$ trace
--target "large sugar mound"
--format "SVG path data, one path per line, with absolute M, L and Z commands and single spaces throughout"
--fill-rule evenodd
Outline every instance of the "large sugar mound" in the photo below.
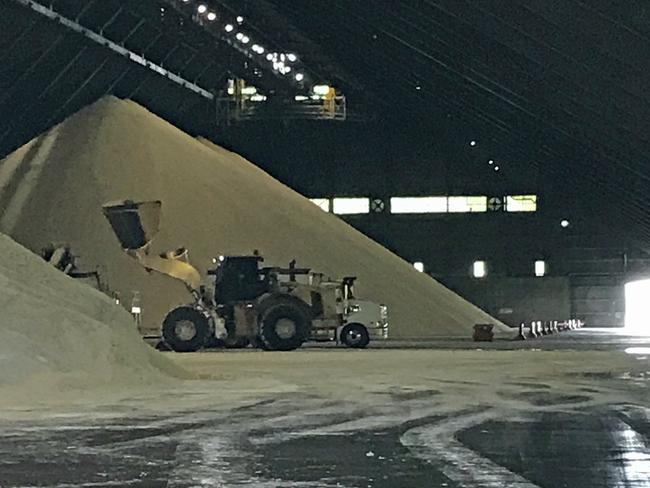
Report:
M 87 267 L 98 266 L 108 285 L 126 300 L 137 290 L 142 298 L 144 325 L 157 329 L 167 311 L 190 300 L 182 284 L 164 276 L 148 274 L 122 252 L 101 212 L 102 203 L 120 199 L 146 200 L 158 199 L 164 202 L 160 230 L 154 242 L 154 251 L 164 251 L 184 246 L 190 249 L 190 259 L 203 273 L 211 264 L 212 258 L 221 254 L 247 254 L 258 248 L 265 257 L 267 265 L 285 265 L 292 260 L 335 277 L 357 275 L 359 296 L 389 305 L 392 337 L 469 336 L 474 323 L 495 323 L 499 333 L 508 330 L 502 324 L 429 277 L 414 270 L 412 266 L 334 216 L 323 211 L 246 160 L 217 146 L 196 140 L 132 102 L 109 97 L 98 101 L 14 152 L 0 164 L 0 230 L 34 251 L 53 241 L 69 243 Z
M 27 398 L 35 403 L 46 402 L 53 397 L 63 398 L 101 389 L 113 391 L 171 379 L 167 375 L 178 375 L 182 372 L 159 353 L 148 346 L 141 339 L 130 314 L 100 292 L 67 276 L 9 238 L 0 233 L 0 405 Z

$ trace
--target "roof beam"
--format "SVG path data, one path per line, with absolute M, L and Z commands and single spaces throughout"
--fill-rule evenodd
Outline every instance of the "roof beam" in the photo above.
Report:
M 61 15 L 52 9 L 32 0 L 13 0 L 13 1 L 26 7 L 82 35 L 96 43 L 108 48 L 118 54 L 135 63 L 139 64 L 181 86 L 207 99 L 212 100 L 215 98 L 213 93 L 206 89 L 170 71 L 140 55 L 114 42 L 100 34 L 93 31 L 68 18 Z

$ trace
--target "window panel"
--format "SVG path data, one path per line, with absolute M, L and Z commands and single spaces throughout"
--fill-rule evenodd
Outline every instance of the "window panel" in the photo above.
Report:
M 334 198 L 332 201 L 332 205 L 333 213 L 340 215 L 359 214 L 365 214 L 369 213 L 369 198 Z
M 506 212 L 535 212 L 537 209 L 537 195 L 511 195 L 506 197 Z
M 485 212 L 487 211 L 487 196 L 450 196 L 448 204 L 449 212 L 454 213 L 462 213 Z
M 394 197 L 390 199 L 391 209 L 391 213 L 396 214 L 436 213 L 447 213 L 447 197 Z
M 313 198 L 309 200 L 326 212 L 330 212 L 330 200 L 327 198 Z

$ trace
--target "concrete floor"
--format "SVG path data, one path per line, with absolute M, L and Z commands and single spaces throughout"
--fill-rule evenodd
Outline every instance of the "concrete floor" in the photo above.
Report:
M 217 379 L 170 385 L 168 389 L 143 391 L 110 403 L 58 407 L 49 411 L 16 411 L 0 417 L 0 486 L 100 486 L 187 487 L 201 486 L 310 487 L 650 487 L 650 348 L 650 340 L 602 331 L 580 330 L 525 343 L 501 342 L 481 346 L 463 341 L 428 343 L 426 350 L 416 343 L 401 343 L 365 351 L 342 350 L 320 347 L 291 353 L 215 352 L 169 356 L 193 372 L 217 374 Z

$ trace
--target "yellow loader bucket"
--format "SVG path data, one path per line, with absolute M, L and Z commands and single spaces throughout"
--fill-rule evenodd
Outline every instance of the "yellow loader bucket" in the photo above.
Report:
M 158 232 L 159 228 L 161 209 L 161 201 L 154 201 L 136 202 L 129 200 L 113 202 L 103 205 L 103 213 L 108 220 L 123 249 L 128 250 L 137 250 L 143 248 L 148 245 Z
M 181 248 L 156 255 L 149 255 L 149 244 L 158 232 L 162 205 L 161 201 L 152 201 L 136 202 L 129 200 L 112 202 L 103 205 L 103 211 L 122 247 L 129 255 L 137 260 L 146 270 L 158 272 L 182 281 L 193 292 L 200 290 L 201 282 L 200 272 L 188 262 L 187 249 Z

